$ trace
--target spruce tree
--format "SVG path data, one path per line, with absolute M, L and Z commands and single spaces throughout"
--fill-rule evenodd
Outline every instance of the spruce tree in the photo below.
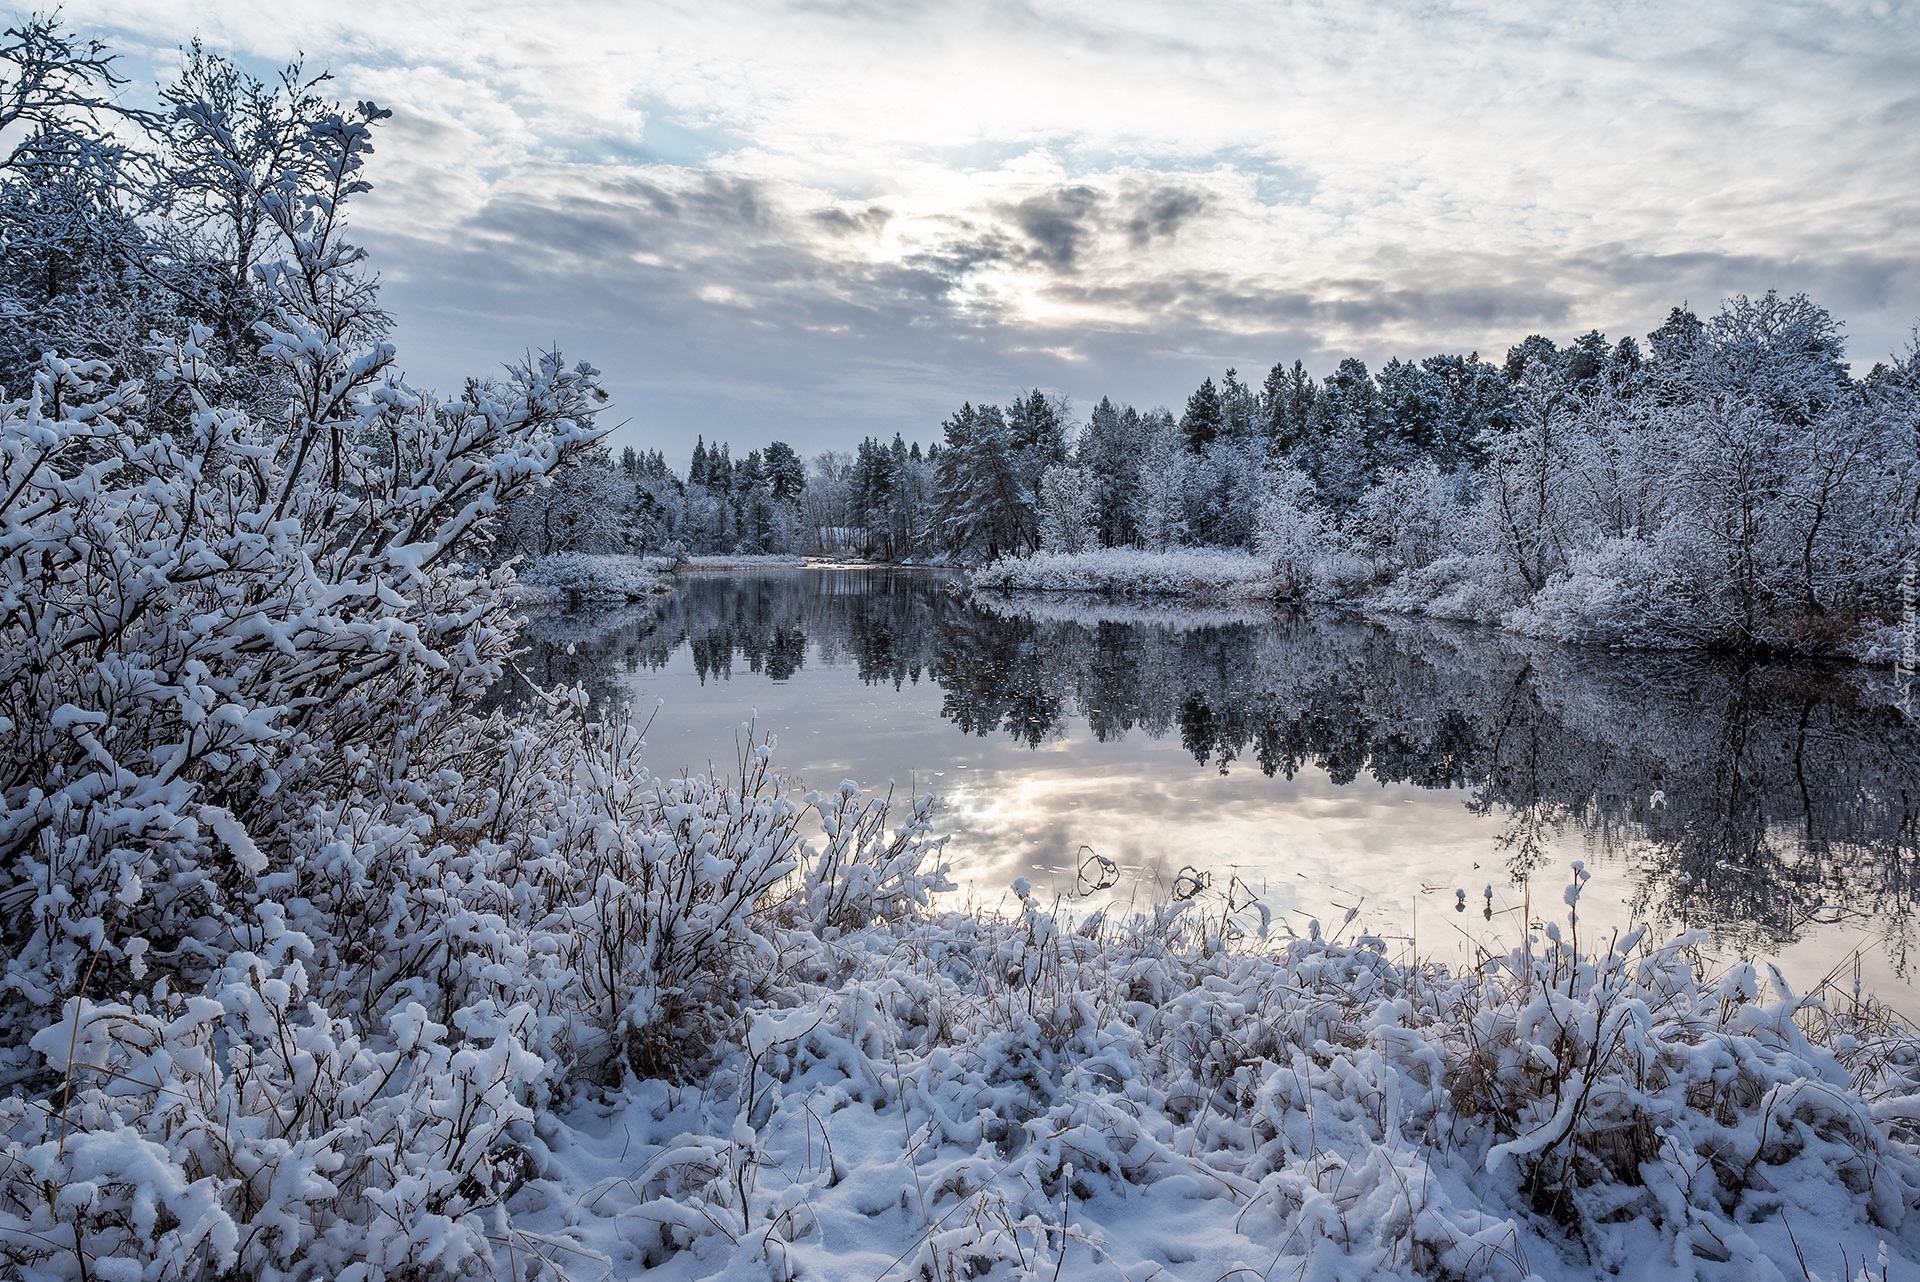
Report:
M 1212 379 L 1209 375 L 1190 397 L 1180 425 L 1190 452 L 1199 455 L 1223 430 L 1225 418 L 1222 401 Z

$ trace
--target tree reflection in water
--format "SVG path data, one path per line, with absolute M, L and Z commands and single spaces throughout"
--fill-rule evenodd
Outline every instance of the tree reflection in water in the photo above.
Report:
M 1636 913 L 1661 924 L 1702 925 L 1743 952 L 1769 954 L 1792 942 L 1810 920 L 1871 919 L 1896 970 L 1904 975 L 1912 938 L 1920 837 L 1920 736 L 1864 672 L 1585 651 L 1424 622 L 1372 623 L 1328 612 L 1184 611 L 1070 604 L 1057 599 L 967 597 L 948 576 L 883 569 L 688 575 L 674 594 L 624 611 L 537 619 L 520 670 L 538 684 L 583 683 L 600 702 L 620 698 L 620 672 L 661 668 L 685 645 L 702 684 L 751 674 L 785 682 L 811 662 L 850 667 L 868 684 L 938 683 L 942 716 L 967 735 L 1003 734 L 1032 747 L 1060 740 L 1076 719 L 1095 740 L 1176 736 L 1200 767 L 1224 773 L 1247 768 L 1290 779 L 1308 767 L 1343 785 L 1359 779 L 1462 791 L 1465 806 L 1492 819 L 1511 877 L 1522 881 L 1571 838 L 1633 864 Z

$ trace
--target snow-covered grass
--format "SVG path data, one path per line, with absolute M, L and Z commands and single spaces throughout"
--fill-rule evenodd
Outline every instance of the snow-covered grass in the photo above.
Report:
M 1151 596 L 1210 599 L 1263 597 L 1274 593 L 1271 564 L 1242 550 L 1175 548 L 1160 553 L 1130 548 L 1110 548 L 1071 553 L 1041 551 L 1021 557 L 1002 557 L 973 572 L 969 580 L 974 587 L 990 589 L 1097 593 L 1116 596 Z
M 1159 552 L 1135 548 L 1093 549 L 1074 553 L 1050 551 L 998 558 L 968 575 L 970 586 L 986 590 L 1220 602 L 1273 600 L 1341 603 L 1376 617 L 1411 616 L 1475 623 L 1534 638 L 1617 648 L 1683 650 L 1709 647 L 1725 636 L 1724 609 L 1704 603 L 1710 592 L 1697 581 L 1699 558 L 1665 545 L 1649 551 L 1645 541 L 1615 540 L 1584 553 L 1570 570 L 1531 593 L 1494 557 L 1449 555 L 1379 582 L 1365 559 L 1332 543 L 1304 560 L 1307 568 L 1277 569 L 1275 560 L 1236 549 L 1172 548 Z M 1841 655 L 1863 663 L 1894 666 L 1905 652 L 1900 625 L 1835 616 L 1818 633 L 1803 627 L 1793 637 L 1775 636 L 1773 646 L 1795 652 Z
M 1278 948 L 1228 945 L 1229 906 L 1199 899 L 1131 921 L 1065 924 L 1021 889 L 1015 915 L 948 914 L 835 933 L 784 936 L 779 991 L 739 1016 L 722 1059 L 689 1090 L 651 1081 L 556 1108 L 540 1172 L 508 1203 L 515 1239 L 569 1277 L 625 1276 L 650 1267 L 671 1278 L 1416 1278 L 1856 1279 L 1920 1268 L 1920 1042 L 1870 1011 L 1831 1010 L 1743 967 L 1703 980 L 1689 937 L 1656 946 L 1635 935 L 1591 955 L 1555 931 L 1464 976 L 1390 960 L 1378 940 L 1295 939 Z
M 798 554 L 777 553 L 771 554 L 728 553 L 690 555 L 682 562 L 683 568 L 694 569 L 776 568 L 805 566 L 808 562 L 806 558 Z
M 1163 599 L 1134 599 L 1120 600 L 1083 594 L 1047 593 L 1014 590 L 981 595 L 974 600 L 989 612 L 1004 617 L 1020 617 L 1043 623 L 1065 623 L 1093 629 L 1104 622 L 1184 630 L 1267 624 L 1274 618 L 1270 609 L 1260 604 L 1209 604 Z
M 628 601 L 670 590 L 671 563 L 662 557 L 563 553 L 533 559 L 519 567 L 514 599 L 522 605 L 563 605 L 571 601 Z

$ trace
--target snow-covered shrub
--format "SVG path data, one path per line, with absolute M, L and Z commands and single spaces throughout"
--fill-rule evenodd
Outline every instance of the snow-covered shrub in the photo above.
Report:
M 4 597 L 0 769 L 6 804 L 0 848 L 7 869 L 8 993 L 38 1006 L 71 989 L 95 953 L 118 975 L 129 939 L 145 941 L 148 967 L 192 977 L 201 970 L 209 931 L 226 932 L 255 900 L 287 888 L 262 884 L 281 871 L 260 851 L 305 826 L 314 800 L 399 785 L 416 758 L 460 737 L 471 699 L 499 674 L 511 631 L 499 576 L 474 578 L 458 570 L 456 556 L 501 492 L 528 483 L 589 428 L 580 417 L 594 390 L 591 374 L 549 362 L 523 372 L 516 402 L 440 406 L 397 387 L 352 410 L 386 448 L 348 445 L 343 423 L 311 424 L 290 442 L 237 411 L 209 408 L 196 415 L 193 438 L 146 434 L 131 416 L 141 389 L 100 385 L 107 371 L 50 362 L 27 398 L 0 407 Z
M 770 744 L 750 746 L 732 782 L 700 776 L 652 777 L 642 767 L 639 730 L 623 717 L 600 721 L 562 747 L 576 757 L 551 764 L 555 783 L 508 827 L 535 855 L 548 843 L 563 850 L 573 887 L 556 906 L 583 1015 L 627 1066 L 644 1076 L 679 1075 L 702 1062 L 715 1043 L 713 1019 L 739 997 L 742 981 L 771 967 L 771 945 L 755 918 L 764 900 L 800 867 L 800 807 L 781 791 L 769 770 Z
M 262 272 L 276 312 L 261 334 L 295 407 L 285 421 L 263 422 L 226 402 L 201 329 L 155 346 L 163 393 L 196 406 L 183 431 L 149 431 L 137 416 L 149 393 L 97 364 L 47 358 L 24 397 L 0 403 L 0 932 L 0 1041 L 38 1053 L 9 1071 L 36 1094 L 11 1104 L 0 1172 L 0 1257 L 44 1275 L 188 1277 L 223 1271 L 377 1277 L 461 1271 L 485 1245 L 489 1215 L 548 1064 L 526 1049 L 543 1034 L 538 1010 L 506 995 L 537 989 L 539 962 L 475 918 L 498 914 L 443 822 L 458 811 L 467 770 L 483 777 L 499 729 L 473 710 L 513 645 L 507 574 L 464 571 L 491 512 L 593 436 L 594 371 L 547 358 L 521 370 L 496 394 L 445 404 L 381 378 L 392 349 L 351 347 L 357 253 L 336 241 L 330 215 L 364 151 L 364 126 L 336 120 L 312 145 L 331 157 L 334 189 L 279 209 L 302 257 Z M 84 1032 L 89 1058 L 68 1061 Z
M 35 1277 L 404 1277 L 459 1274 L 491 1256 L 488 1238 L 506 1222 L 499 1205 L 537 1166 L 534 1114 L 549 1068 L 526 1044 L 534 1019 L 525 1008 L 463 1007 L 457 1032 L 433 1021 L 417 1002 L 392 1009 L 375 1038 L 318 1009 L 296 934 L 271 940 L 261 954 L 235 952 L 200 995 L 160 990 L 129 1003 L 70 1002 L 68 1011 L 33 1040 L 50 1069 L 65 1076 L 58 1109 L 17 1099 L 0 1107 L 9 1132 L 7 1179 L 0 1181 L 0 1259 L 27 1266 Z
M 1269 563 L 1246 552 L 1215 549 L 1177 549 L 1153 553 L 1133 548 L 1090 549 L 1077 554 L 1042 552 L 1023 557 L 1003 557 L 971 573 L 969 583 L 981 589 L 1096 592 L 1120 596 L 1262 596 L 1271 591 Z
M 818 849 L 806 849 L 798 908 L 800 919 L 814 932 L 853 930 L 880 921 L 900 921 L 929 906 L 932 893 L 952 889 L 945 862 L 927 863 L 940 858 L 947 839 L 932 837 L 932 819 L 938 806 L 931 793 L 915 799 L 902 825 L 890 831 L 891 797 L 862 798 L 857 783 L 848 779 L 829 795 L 809 794 L 806 800 L 819 814 L 825 840 Z
M 1458 1124 L 1491 1127 L 1483 1164 L 1494 1173 L 1509 1170 L 1534 1209 L 1597 1237 L 1605 1224 L 1630 1216 L 1658 1226 L 1704 1257 L 1721 1258 L 1745 1236 L 1738 1229 L 1778 1210 L 1781 1189 L 1808 1180 L 1843 1184 L 1875 1226 L 1898 1231 L 1920 1201 L 1920 1167 L 1911 1148 L 1893 1141 L 1834 1052 L 1811 1043 L 1795 1018 L 1822 1008 L 1794 997 L 1775 972 L 1776 1001 L 1764 1003 L 1754 967 L 1740 964 L 1714 984 L 1697 979 L 1694 936 L 1643 949 L 1640 930 L 1585 956 L 1550 929 L 1550 946 L 1541 954 L 1517 953 L 1459 990 L 1451 1016 L 1458 1032 L 1447 1082 Z M 1834 1044 L 1850 1051 L 1857 1041 L 1848 1035 Z
M 1506 625 L 1526 634 L 1577 642 L 1667 648 L 1706 645 L 1724 637 L 1734 620 L 1723 595 L 1703 569 L 1703 549 L 1684 523 L 1675 523 L 1649 538 L 1631 537 L 1603 540 L 1572 555 L 1566 570 L 1548 581 L 1537 594 L 1505 616 Z
M 621 601 L 638 600 L 665 590 L 669 586 L 662 570 L 667 568 L 663 559 L 614 554 L 561 553 L 535 558 L 518 568 L 516 598 L 526 604 L 564 604 L 577 601 Z
M 1647 1264 L 1653 1276 L 1771 1276 L 1809 1223 L 1856 1257 L 1886 1241 L 1896 1261 L 1913 1259 L 1920 1160 L 1911 1132 L 1920 1048 L 1909 1031 L 1800 1000 L 1764 1001 L 1750 969 L 1702 981 L 1692 939 L 1654 947 L 1634 936 L 1594 955 L 1552 936 L 1460 974 L 1392 960 L 1381 940 L 1296 939 L 1273 951 L 1204 946 L 1216 890 L 1134 921 L 1062 922 L 1018 882 L 1019 910 L 1007 917 L 954 914 L 788 942 L 791 980 L 693 1102 L 642 1094 L 613 1127 L 621 1173 L 589 1191 L 619 1205 L 602 1241 L 640 1243 L 631 1265 L 660 1264 L 681 1249 L 791 1276 L 844 1273 L 859 1241 L 888 1243 L 858 1270 L 929 1275 L 1233 1276 L 1237 1270 L 1342 1279 L 1605 1277 Z M 536 1180 L 558 1207 L 586 1195 Z
M 1412 468 L 1387 470 L 1361 500 L 1360 527 L 1376 555 L 1392 569 L 1420 569 L 1458 548 L 1469 535 L 1469 506 L 1461 500 L 1466 478 L 1442 472 L 1431 459 Z
M 338 233 L 377 111 L 323 117 L 301 150 L 307 165 L 263 202 L 291 256 L 262 266 L 260 348 L 274 375 L 271 418 L 253 413 L 257 379 L 234 392 L 203 327 L 153 341 L 153 383 L 117 382 L 102 363 L 46 357 L 30 385 L 0 403 L 0 1058 L 12 1095 L 0 1109 L 0 1266 L 43 1276 L 190 1278 L 221 1274 L 371 1278 L 465 1274 L 493 1254 L 503 1198 L 539 1159 L 531 1119 L 573 1067 L 592 1067 L 594 1016 L 607 1005 L 632 1028 L 647 1010 L 728 991 L 724 960 L 765 893 L 792 871 L 791 803 L 760 786 L 649 780 L 634 763 L 625 724 L 585 727 L 577 700 L 515 723 L 479 707 L 515 643 L 510 571 L 477 572 L 493 515 L 595 439 L 596 372 L 549 356 L 444 403 L 386 377 L 393 349 L 372 339 L 371 283 Z M 617 998 L 581 981 L 596 946 L 616 956 Z M 608 945 L 599 912 L 644 921 Z

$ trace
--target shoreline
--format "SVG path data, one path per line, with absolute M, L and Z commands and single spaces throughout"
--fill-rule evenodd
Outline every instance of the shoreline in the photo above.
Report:
M 1274 590 L 1272 569 L 1254 555 L 1236 550 L 1195 548 L 1148 552 L 1137 549 L 1108 549 L 1078 553 L 1042 552 L 1003 558 L 966 570 L 969 591 L 1014 595 L 1024 593 L 1220 606 L 1256 602 L 1273 606 L 1332 607 L 1370 618 L 1423 619 L 1483 629 L 1513 637 L 1612 653 L 1675 654 L 1816 664 L 1839 663 L 1900 672 L 1901 650 L 1884 636 L 1854 639 L 1849 646 L 1819 649 L 1703 644 L 1672 636 L 1664 643 L 1641 643 L 1563 636 L 1469 613 L 1436 612 L 1396 591 L 1398 584 L 1359 592 L 1280 593 Z M 1516 606 L 1504 613 L 1508 618 L 1526 607 Z

